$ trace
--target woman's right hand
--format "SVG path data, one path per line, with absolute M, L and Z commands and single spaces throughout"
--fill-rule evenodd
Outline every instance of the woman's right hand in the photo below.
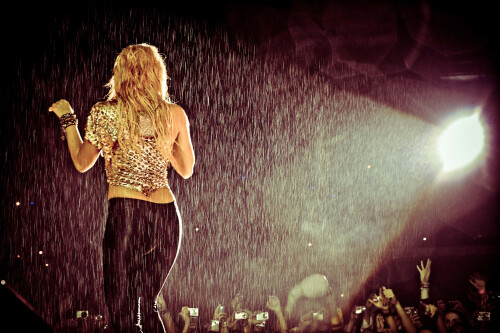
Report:
M 59 119 L 63 115 L 67 113 L 74 113 L 72 108 L 70 104 L 67 100 L 62 99 L 58 101 L 54 103 L 53 103 L 49 109 L 49 112 L 53 112 Z

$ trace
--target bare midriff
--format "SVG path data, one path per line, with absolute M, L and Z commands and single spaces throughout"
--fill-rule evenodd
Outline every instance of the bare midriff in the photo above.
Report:
M 161 188 L 156 190 L 147 196 L 141 192 L 130 189 L 125 187 L 113 185 L 109 185 L 108 192 L 108 200 L 112 198 L 129 198 L 143 200 L 156 203 L 168 203 L 172 202 L 176 199 L 173 194 L 169 188 Z

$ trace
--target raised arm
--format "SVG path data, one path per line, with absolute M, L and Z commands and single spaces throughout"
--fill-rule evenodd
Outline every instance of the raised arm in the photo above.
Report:
M 287 331 L 287 327 L 285 319 L 281 309 L 281 305 L 279 300 L 278 297 L 274 296 L 269 296 L 268 298 L 267 307 L 275 313 L 278 319 L 279 324 L 281 333 L 286 333 Z
M 223 304 L 218 304 L 218 305 L 215 309 L 213 317 L 213 320 L 215 320 L 219 321 L 219 332 L 223 333 L 227 333 L 229 332 L 229 328 L 227 324 L 228 319 L 228 315 L 225 311 L 225 308 L 221 305 Z
M 420 299 L 423 300 L 427 300 L 429 297 L 429 281 L 431 270 L 431 261 L 432 260 L 428 259 L 427 260 L 425 267 L 422 260 L 421 263 L 421 267 L 417 266 L 418 271 L 419 271 L 421 283 L 421 294 Z
M 54 113 L 60 120 L 66 135 L 69 151 L 74 165 L 77 170 L 82 173 L 90 169 L 95 163 L 100 153 L 100 149 L 91 144 L 88 140 L 83 141 L 79 132 L 77 125 L 76 117 L 72 108 L 69 102 L 63 99 L 61 99 L 53 104 L 49 109 L 49 111 Z
M 395 306 L 397 313 L 401 319 L 402 323 L 403 326 L 406 332 L 411 333 L 416 333 L 417 331 L 416 327 L 415 327 L 402 306 L 391 289 L 388 289 L 384 288 L 383 291 L 384 297 L 388 299 L 393 306 Z
M 477 297 L 473 297 L 473 301 L 475 302 L 478 309 L 482 311 L 486 311 L 486 309 L 488 302 L 488 295 L 486 291 L 486 283 L 485 279 L 480 277 L 479 274 L 475 273 L 474 275 L 470 275 L 469 277 L 469 281 L 473 287 L 477 290 L 477 294 L 479 295 L 479 301 Z
M 388 310 L 389 311 L 384 311 L 382 308 L 382 314 L 385 321 L 389 325 L 390 329 L 391 332 L 395 333 L 398 331 L 396 323 L 392 315 L 393 310 L 391 306 L 395 306 L 394 302 L 393 304 L 390 298 L 386 297 L 386 290 L 388 290 L 384 285 L 380 290 L 379 299 L 382 303 L 383 304 L 387 306 Z M 383 325 L 382 328 L 383 330 Z
M 182 307 L 181 311 L 179 314 L 179 316 L 183 319 L 184 323 L 183 330 L 182 328 L 182 333 L 187 333 L 189 329 L 190 323 L 190 316 L 189 309 L 187 306 L 183 306 L 185 307 Z

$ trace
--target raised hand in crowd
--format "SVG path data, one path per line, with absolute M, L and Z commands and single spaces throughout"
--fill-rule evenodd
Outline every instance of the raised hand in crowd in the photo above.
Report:
M 422 284 L 429 284 L 429 280 L 431 271 L 431 261 L 428 257 L 425 267 L 422 260 L 421 263 L 421 267 L 418 265 L 416 266 L 420 274 L 420 280 Z
M 386 288 L 384 285 L 381 289 L 381 291 L 380 295 L 387 303 L 392 305 L 395 306 L 398 302 L 397 298 L 392 289 Z
M 424 304 L 424 315 L 428 316 L 429 318 L 433 318 L 437 311 L 437 307 L 435 305 L 431 304 Z
M 385 289 L 385 287 L 384 287 L 379 289 L 379 295 L 374 294 L 374 297 L 368 299 L 368 300 L 374 307 L 378 309 L 385 315 L 389 314 L 389 306 L 388 299 L 384 297 L 383 296 L 383 288 Z
M 421 286 L 421 295 L 420 299 L 425 300 L 429 298 L 429 280 L 431 272 L 431 261 L 428 257 L 425 267 L 422 260 L 421 263 L 421 267 L 418 265 L 416 266 L 420 276 Z
M 469 276 L 469 282 L 476 288 L 478 292 L 485 291 L 486 289 L 486 281 L 479 276 L 480 275 L 476 273 L 474 274 Z
M 478 310 L 486 311 L 488 307 L 488 302 L 489 298 L 486 289 L 486 283 L 485 279 L 480 276 L 479 273 L 475 273 L 469 276 L 469 282 L 474 288 L 477 293 L 469 294 L 469 299 L 475 303 Z
M 429 281 L 431 272 L 431 261 L 429 257 L 424 267 L 424 264 L 422 260 L 419 265 L 421 266 L 417 265 L 417 269 L 419 273 L 421 285 L 420 290 L 421 290 L 420 297 L 422 308 L 423 306 L 424 314 L 420 313 L 418 319 L 421 325 L 422 323 L 420 316 L 424 316 L 427 318 L 426 321 L 437 327 L 440 332 L 443 333 L 444 323 L 442 315 L 441 316 L 442 312 L 438 311 L 438 307 L 432 304 L 429 304 L 428 301 L 430 297 L 429 291 L 430 285 Z
M 395 304 L 391 303 L 395 301 L 395 296 L 391 290 L 384 286 L 379 289 L 378 302 L 375 301 L 375 299 L 371 300 L 372 304 L 381 311 L 382 317 L 377 319 L 384 324 L 384 328 L 386 322 L 389 326 L 389 331 L 397 332 L 397 326 L 395 321 L 392 315 L 392 311 L 391 307 L 393 308 Z M 384 332 L 384 329 L 380 330 Z M 380 329 L 380 327 L 377 328 Z
M 414 323 L 400 303 L 397 299 L 395 294 L 392 289 L 390 289 L 383 287 L 381 293 L 386 300 L 395 308 L 398 315 L 401 319 L 401 322 L 406 332 L 411 333 L 416 333 L 417 329 Z
M 412 323 L 416 329 L 415 328 L 415 333 L 418 329 L 422 328 L 423 325 L 419 314 L 418 311 L 410 311 L 408 315 Z
M 424 315 L 428 317 L 429 318 L 433 319 L 440 333 L 445 333 L 448 331 L 447 330 L 444 323 L 444 319 L 442 314 L 438 309 L 438 307 L 432 304 L 423 304 L 424 306 Z
M 222 304 L 218 304 L 216 308 L 215 309 L 214 314 L 209 326 L 210 326 L 210 330 L 216 331 L 218 332 L 225 333 L 229 332 L 228 323 L 228 313 L 227 313 L 225 308 Z
M 216 308 L 215 309 L 213 317 L 214 321 L 215 320 L 227 319 L 228 315 L 225 310 L 224 306 L 222 304 L 218 304 Z
M 274 296 L 269 296 L 266 304 L 267 308 L 275 312 L 281 312 L 281 304 L 278 297 Z
M 184 321 L 184 325 L 182 331 L 182 333 L 187 333 L 189 329 L 190 325 L 190 320 L 191 320 L 189 311 L 189 307 L 185 306 L 183 306 L 179 314 L 179 315 L 182 319 Z
M 267 308 L 274 312 L 277 316 L 280 329 L 278 330 L 282 333 L 285 333 L 287 330 L 287 324 L 281 309 L 281 304 L 278 297 L 274 296 L 269 296 L 268 298 L 267 305 L 266 303 Z
M 245 333 L 247 333 L 251 332 L 251 330 L 252 326 L 250 320 L 251 322 L 252 313 L 250 310 L 246 309 L 240 309 L 239 311 L 234 314 L 234 320 L 231 324 L 227 324 L 231 330 L 237 329 L 235 330 L 240 330 Z

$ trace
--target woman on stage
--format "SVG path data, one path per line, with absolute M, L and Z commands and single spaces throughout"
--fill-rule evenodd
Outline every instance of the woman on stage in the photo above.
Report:
M 116 58 L 111 79 L 107 85 L 109 93 L 106 101 L 94 104 L 86 122 L 84 141 L 77 128 L 77 119 L 69 103 L 65 99 L 55 103 L 48 109 L 58 116 L 66 136 L 71 157 L 77 170 L 83 173 L 92 167 L 101 153 L 104 157 L 108 188 L 109 208 L 103 244 L 103 265 L 105 296 L 114 332 L 165 332 L 156 308 L 156 299 L 176 258 L 181 243 L 182 225 L 175 198 L 168 185 L 167 169 L 170 165 L 185 179 L 192 176 L 195 158 L 189 131 L 189 121 L 183 109 L 171 102 L 168 95 L 166 66 L 156 47 L 146 44 L 127 46 Z

